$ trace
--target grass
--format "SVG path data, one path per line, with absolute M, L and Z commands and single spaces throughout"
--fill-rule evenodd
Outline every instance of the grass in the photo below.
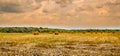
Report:
M 100 32 L 96 33 L 92 33 L 86 32 L 88 33 L 83 34 L 85 33 L 61 33 L 58 35 L 51 34 L 47 33 L 41 33 L 38 35 L 34 35 L 31 33 L 32 34 L 28 33 L 30 34 L 26 33 L 0 33 L 0 45 L 8 44 L 12 46 L 21 44 L 25 44 L 34 43 L 39 45 L 37 46 L 44 46 L 48 45 L 46 46 L 57 45 L 62 45 L 67 44 L 65 45 L 80 44 L 102 44 L 106 43 L 115 44 L 120 44 L 120 32 L 110 33 L 98 33 Z
M 55 35 L 53 32 L 53 34 L 49 33 L 40 33 L 39 35 L 35 35 L 32 33 L 0 33 L 0 55 L 3 56 L 22 56 L 20 55 L 25 56 L 37 56 L 35 55 L 42 56 L 52 56 L 50 55 L 57 56 L 59 54 L 63 56 L 67 55 L 70 56 L 70 55 L 83 56 L 87 55 L 88 56 L 92 54 L 93 55 L 100 56 L 98 55 L 103 56 L 110 56 L 110 54 L 113 54 L 113 56 L 118 55 L 116 56 L 120 56 L 119 52 L 120 42 L 120 32 L 111 33 L 107 33 L 103 32 L 104 33 L 98 33 L 100 32 L 94 33 L 87 32 L 85 33 L 59 33 L 59 35 Z M 42 54 L 44 55 L 41 55 Z

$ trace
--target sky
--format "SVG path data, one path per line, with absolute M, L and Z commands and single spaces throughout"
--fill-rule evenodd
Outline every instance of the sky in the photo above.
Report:
M 120 0 L 0 0 L 0 26 L 28 26 L 41 27 L 45 27 L 62 28 L 71 28 L 73 29 L 86 28 L 90 29 L 95 28 L 104 28 L 108 29 L 111 28 L 116 29 L 120 29 Z

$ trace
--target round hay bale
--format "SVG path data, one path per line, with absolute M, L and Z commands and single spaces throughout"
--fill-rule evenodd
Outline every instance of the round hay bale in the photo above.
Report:
M 53 33 L 56 35 L 59 35 L 59 33 L 57 32 Z
M 35 32 L 32 34 L 36 35 L 39 35 L 39 32 Z

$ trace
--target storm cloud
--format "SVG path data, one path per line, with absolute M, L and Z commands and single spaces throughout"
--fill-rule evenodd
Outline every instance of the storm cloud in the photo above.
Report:
M 5 4 L 0 4 L 0 12 L 4 13 L 8 13 L 6 12 L 11 13 L 16 13 L 21 12 L 23 11 L 19 10 L 19 8 L 20 10 L 19 5 L 15 4 L 7 3 Z
M 26 25 L 43 26 L 54 26 L 65 27 L 82 28 L 100 28 L 104 27 L 111 28 L 119 28 L 120 26 L 120 1 L 118 0 L 11 0 L 1 0 L 0 3 L 0 25 Z
M 40 4 L 36 2 L 40 2 L 37 0 L 33 1 L 35 0 L 23 0 L 25 1 L 21 0 L 17 0 L 9 1 L 11 0 L 7 0 L 5 1 L 0 1 L 0 12 L 5 13 L 19 13 L 28 12 L 36 10 L 40 8 Z

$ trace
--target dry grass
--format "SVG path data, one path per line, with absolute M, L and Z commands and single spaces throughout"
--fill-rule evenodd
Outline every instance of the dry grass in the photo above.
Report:
M 83 44 L 81 43 L 88 44 L 99 44 L 104 43 L 119 44 L 120 42 L 120 33 L 116 32 L 117 33 L 112 34 L 114 33 L 96 33 L 98 34 L 90 33 L 85 33 L 87 34 L 79 33 L 71 33 L 73 34 L 69 33 L 61 33 L 58 35 L 50 34 L 46 33 L 42 33 L 38 35 L 29 34 L 25 33 L 24 34 L 16 33 L 0 33 L 0 43 L 10 43 L 14 45 L 16 44 L 20 44 L 35 43 L 41 45 L 45 44 L 48 45 L 52 45 L 67 44 L 69 45 L 74 44 Z
M 120 51 L 119 53 L 120 47 L 120 33 L 119 33 L 115 32 L 117 33 L 112 34 L 114 33 L 84 33 L 86 34 L 82 33 L 59 33 L 59 35 L 52 34 L 48 33 L 41 33 L 38 35 L 33 35 L 32 33 L 30 34 L 26 33 L 22 34 L 18 33 L 0 33 L 0 55 L 3 56 L 67 56 L 65 55 L 70 56 L 120 56 Z

